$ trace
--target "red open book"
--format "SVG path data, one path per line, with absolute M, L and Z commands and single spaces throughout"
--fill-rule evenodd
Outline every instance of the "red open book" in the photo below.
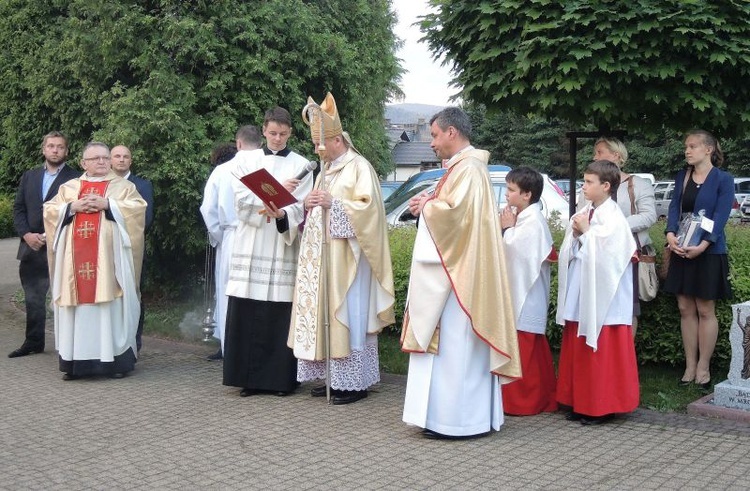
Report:
M 297 199 L 282 186 L 264 167 L 258 170 L 241 177 L 236 175 L 246 187 L 250 189 L 253 193 L 267 205 L 271 202 L 279 209 L 297 202 Z

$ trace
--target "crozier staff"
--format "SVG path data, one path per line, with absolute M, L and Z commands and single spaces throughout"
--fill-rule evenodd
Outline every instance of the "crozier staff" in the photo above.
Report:
M 312 141 L 324 165 L 313 190 L 305 199 L 307 217 L 301 244 L 289 343 L 298 359 L 298 381 L 326 379 L 326 361 L 330 363 L 330 386 L 333 390 L 332 404 L 350 404 L 368 396 L 367 389 L 380 380 L 377 335 L 385 326 L 395 323 L 393 276 L 385 216 L 378 178 L 370 163 L 354 148 L 348 134 L 343 131 L 334 97 L 329 93 L 317 111 L 303 115 L 311 130 Z M 326 386 L 312 389 L 312 396 L 326 396 Z M 330 344 L 326 345 L 325 318 L 328 318 Z M 309 97 L 309 105 L 318 105 Z M 324 255 L 329 259 L 324 264 L 321 260 Z

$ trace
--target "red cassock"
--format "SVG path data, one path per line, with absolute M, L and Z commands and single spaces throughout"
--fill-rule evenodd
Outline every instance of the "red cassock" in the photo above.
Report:
M 631 326 L 603 326 L 598 339 L 598 348 L 596 352 L 586 344 L 586 338 L 577 336 L 578 322 L 566 321 L 563 333 L 557 385 L 557 400 L 560 404 L 572 407 L 573 412 L 589 416 L 602 416 L 615 413 L 627 413 L 636 409 L 639 403 L 639 382 L 636 357 Z
M 519 380 L 502 386 L 502 393 L 503 409 L 506 414 L 517 416 L 535 415 L 544 412 L 553 412 L 557 411 L 556 392 L 556 380 L 551 350 L 546 335 L 527 332 L 518 331 L 518 337 L 523 377 Z

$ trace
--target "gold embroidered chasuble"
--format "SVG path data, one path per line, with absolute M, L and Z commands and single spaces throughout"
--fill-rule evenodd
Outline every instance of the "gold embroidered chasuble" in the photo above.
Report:
M 341 202 L 353 229 L 355 237 L 350 239 L 328 238 L 328 266 L 327 271 L 329 319 L 332 358 L 341 358 L 350 355 L 349 322 L 343 312 L 347 293 L 355 278 L 360 257 L 366 258 L 372 270 L 370 289 L 370 310 L 378 313 L 376 319 L 367 325 L 368 334 L 379 333 L 383 328 L 395 322 L 393 277 L 384 208 L 381 197 L 379 181 L 373 168 L 365 158 L 350 148 L 341 160 L 325 169 L 328 191 Z M 308 213 L 301 241 L 291 323 L 288 343 L 297 358 L 305 360 L 324 360 L 326 356 L 325 341 L 321 262 L 324 232 L 323 219 L 330 220 L 330 212 L 316 206 Z M 315 184 L 317 190 L 323 183 L 324 173 L 320 173 Z
M 491 347 L 490 371 L 500 376 L 501 382 L 509 382 L 521 376 L 521 369 L 514 313 L 495 198 L 487 167 L 490 155 L 487 151 L 471 148 L 458 155 L 439 183 L 433 196 L 424 206 L 420 220 L 424 220 L 439 255 L 441 264 L 449 281 L 446 287 L 453 290 L 462 309 L 470 320 L 474 333 Z M 434 280 L 427 274 L 420 274 L 421 268 L 428 272 L 418 261 L 413 261 L 410 280 L 409 295 L 402 332 L 402 349 L 407 352 L 438 353 L 439 341 L 439 327 L 433 322 L 426 323 L 423 319 L 438 319 L 445 305 L 437 299 L 420 299 L 418 311 L 410 311 L 411 297 L 435 290 Z M 418 339 L 430 341 L 420 345 Z
M 75 219 L 62 231 L 59 238 L 55 237 L 59 222 L 66 217 L 60 216 L 68 210 L 68 205 L 79 198 L 82 183 L 90 179 L 85 174 L 79 179 L 74 179 L 63 184 L 54 198 L 44 204 L 44 218 L 45 232 L 50 242 L 54 240 L 65 241 L 65 257 L 58 270 L 61 274 L 60 298 L 56 300 L 56 305 L 63 307 L 76 306 L 80 304 L 77 294 L 75 266 L 73 240 L 75 232 Z M 130 240 L 131 246 L 136 289 L 139 285 L 144 249 L 144 231 L 146 203 L 137 191 L 134 184 L 111 171 L 101 179 L 108 182 L 104 196 L 110 200 L 110 208 L 113 202 L 122 218 Z M 96 254 L 96 286 L 95 303 L 109 302 L 123 295 L 122 289 L 115 275 L 115 260 L 113 256 L 113 227 L 118 226 L 113 221 L 106 219 L 103 210 L 100 215 L 98 250 Z M 56 270 L 55 246 L 49 246 L 48 251 L 49 272 L 52 278 Z

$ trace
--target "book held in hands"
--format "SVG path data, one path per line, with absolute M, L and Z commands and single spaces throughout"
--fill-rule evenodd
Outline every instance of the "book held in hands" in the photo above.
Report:
M 264 168 L 261 168 L 244 176 L 234 175 L 249 189 L 267 206 L 272 202 L 279 209 L 297 202 L 296 198 Z
M 702 236 L 702 228 L 701 226 L 703 218 L 700 214 L 690 214 L 683 218 L 677 233 L 678 245 L 682 248 L 696 246 L 700 244 Z

